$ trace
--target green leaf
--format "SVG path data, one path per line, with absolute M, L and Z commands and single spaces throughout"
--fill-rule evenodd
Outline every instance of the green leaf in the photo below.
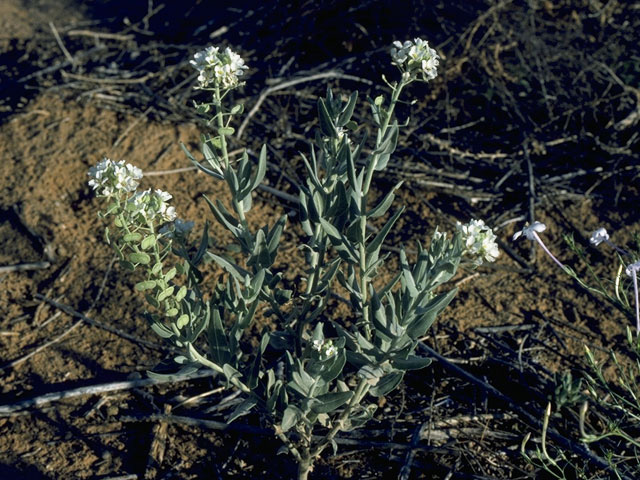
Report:
M 134 288 L 138 291 L 143 291 L 147 290 L 152 289 L 156 286 L 156 281 L 154 280 L 146 280 L 148 281 L 143 281 L 136 284 Z
M 166 339 L 173 337 L 176 334 L 169 329 L 165 326 L 158 322 L 152 322 L 150 326 L 153 331 L 159 336 Z
M 177 372 L 166 374 L 162 374 L 154 372 L 147 370 L 146 372 L 148 376 L 152 379 L 166 381 L 170 381 L 174 379 L 178 380 L 177 379 L 184 375 L 188 375 L 197 371 L 198 368 L 195 364 L 191 364 L 181 368 Z
M 394 214 L 380 230 L 376 236 L 366 247 L 368 265 L 376 261 L 378 257 L 379 251 L 384 241 L 390 230 L 395 223 L 403 212 L 404 210 L 404 206 Z
M 374 154 L 383 155 L 388 155 L 394 152 L 396 148 L 398 138 L 399 130 L 398 126 L 397 121 L 395 121 L 389 128 L 384 137 L 374 152 Z M 386 165 L 387 158 L 385 162 L 378 161 L 377 165 L 375 167 L 376 170 L 382 170 Z
M 400 181 L 392 188 L 378 205 L 374 208 L 368 211 L 366 215 L 370 218 L 376 218 L 381 216 L 385 214 L 391 205 L 395 196 L 394 194 L 395 190 L 399 188 L 402 185 L 403 181 Z
M 194 265 L 198 265 L 202 259 L 207 250 L 209 238 L 208 235 L 208 231 L 209 225 L 208 221 L 205 221 L 203 232 L 200 242 L 198 250 L 192 260 Z M 206 195 L 205 198 L 206 200 Z
M 133 233 L 129 233 L 124 235 L 122 240 L 128 243 L 137 242 L 143 237 L 140 233 L 134 232 Z
M 219 135 L 224 136 L 230 136 L 234 134 L 235 130 L 233 127 L 222 127 L 218 129 L 218 131 Z
M 281 426 L 282 431 L 286 432 L 296 425 L 299 420 L 303 416 L 303 412 L 298 408 L 292 405 L 288 405 L 284 412 Z
M 147 293 L 145 296 L 146 301 L 151 305 L 156 308 L 160 308 L 160 305 L 158 301 L 151 295 Z
M 385 374 L 384 370 L 382 367 L 370 364 L 366 364 L 358 370 L 357 375 L 361 378 L 369 380 L 374 384 L 377 379 L 381 379 Z
M 161 262 L 155 263 L 151 270 L 152 275 L 154 275 L 156 276 L 161 272 L 163 265 Z
M 223 368 L 211 361 L 201 355 L 190 342 L 187 345 L 187 350 L 190 358 L 209 368 L 210 368 L 219 373 L 224 373 Z
M 175 287 L 174 286 L 170 286 L 160 293 L 158 297 L 158 301 L 161 302 L 167 298 L 172 295 Z
M 353 395 L 353 391 L 348 391 L 346 392 L 337 392 L 329 393 L 317 396 L 315 400 L 319 400 L 319 403 L 315 403 L 311 406 L 311 410 L 316 414 L 323 413 L 328 413 L 332 412 L 349 401 Z
M 213 309 L 212 314 L 211 322 L 209 326 L 208 335 L 210 350 L 213 360 L 218 364 L 224 364 L 230 361 L 230 354 L 227 335 L 219 312 L 217 309 Z
M 180 329 L 182 328 L 189 323 L 190 318 L 189 315 L 185 314 L 183 314 L 178 318 L 176 322 L 176 326 Z
M 358 92 L 356 91 L 351 94 L 351 95 L 346 106 L 342 112 L 339 116 L 337 124 L 338 127 L 344 127 L 350 120 L 353 114 L 357 101 Z
M 171 280 L 175 277 L 177 273 L 177 269 L 174 267 L 173 266 L 163 277 L 164 281 L 168 283 Z
M 328 112 L 326 104 L 324 99 L 318 99 L 318 107 L 319 121 L 321 130 L 324 135 L 331 138 L 336 135 L 336 127 Z
M 175 301 L 178 302 L 182 301 L 182 299 L 184 299 L 187 293 L 187 288 L 186 286 L 182 286 L 178 291 L 175 296 Z
M 354 248 L 346 237 L 345 237 L 330 223 L 323 218 L 319 218 L 320 222 L 323 229 L 330 239 L 333 246 L 336 250 L 340 257 L 349 262 L 357 263 L 358 259 L 358 255 Z
M 251 191 L 255 190 L 260 184 L 263 180 L 266 172 L 267 162 L 267 151 L 266 144 L 264 144 L 261 149 L 258 160 L 258 169 L 250 187 Z
M 369 393 L 375 396 L 381 397 L 387 394 L 397 387 L 404 375 L 404 372 L 393 372 L 386 375 L 379 380 L 378 383 L 369 390 Z
M 344 348 L 339 348 L 339 353 L 333 357 L 329 359 L 322 362 L 322 369 L 317 373 L 323 381 L 328 384 L 336 378 L 341 374 L 344 368 L 346 361 L 346 352 Z M 343 344 L 345 339 L 340 339 L 343 340 Z
M 419 309 L 417 313 L 417 317 L 411 324 L 407 326 L 407 333 L 411 338 L 415 340 L 423 336 L 433 323 L 436 317 L 451 301 L 457 292 L 457 288 L 455 288 L 448 292 L 437 296 L 430 301 L 426 306 Z
M 174 308 L 171 308 L 165 312 L 165 315 L 168 317 L 172 317 L 176 316 L 179 312 L 178 308 Z
M 230 111 L 230 113 L 233 115 L 242 114 L 242 113 L 244 110 L 244 105 L 242 104 L 236 104 Z
M 156 239 L 155 235 L 151 235 L 144 238 L 141 243 L 141 249 L 146 250 L 153 247 L 156 243 Z
M 232 262 L 231 262 L 220 256 L 210 253 L 210 257 L 223 268 L 239 281 L 244 282 L 245 277 L 250 273 L 241 267 Z
M 392 360 L 392 365 L 399 370 L 416 370 L 424 368 L 431 364 L 432 359 L 424 357 L 420 357 L 411 355 L 404 359 L 396 359 Z
M 209 206 L 211 211 L 218 222 L 224 227 L 228 230 L 237 238 L 241 235 L 241 231 L 239 227 L 239 221 L 233 217 L 230 212 L 228 212 L 222 203 L 217 200 L 215 205 L 206 195 L 202 195 Z
M 131 262 L 135 264 L 141 264 L 146 265 L 150 263 L 151 259 L 151 257 L 147 254 L 143 252 L 133 252 L 135 253 L 130 253 L 128 257 Z
M 223 367 L 223 372 L 226 378 L 230 383 L 236 378 L 241 377 L 241 373 L 239 371 L 229 364 L 224 364 Z
M 252 409 L 257 405 L 257 399 L 251 397 L 248 398 L 238 405 L 226 419 L 226 423 L 229 424 L 238 418 L 245 415 L 249 414 Z
M 258 384 L 260 378 L 261 368 L 261 364 L 262 356 L 266 350 L 270 340 L 269 332 L 265 329 L 261 339 L 260 346 L 258 350 L 254 359 L 253 364 L 249 372 L 246 384 L 252 390 L 256 388 Z

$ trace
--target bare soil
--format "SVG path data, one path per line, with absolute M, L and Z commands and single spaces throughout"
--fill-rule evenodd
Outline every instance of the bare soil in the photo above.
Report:
M 480 217 L 493 226 L 505 248 L 495 266 L 463 271 L 453 280 L 461 290 L 424 342 L 452 363 L 435 362 L 427 370 L 408 374 L 406 384 L 381 402 L 377 419 L 317 466 L 312 478 L 424 478 L 541 478 L 518 454 L 524 434 L 540 429 L 522 411 L 539 420 L 561 371 L 580 371 L 585 343 L 603 356 L 608 349 L 622 347 L 625 327 L 633 321 L 583 291 L 538 250 L 534 255 L 527 242 L 513 244 L 511 237 L 533 213 L 548 226 L 543 238 L 562 260 L 584 272 L 561 238 L 572 233 L 607 279 L 616 273 L 607 251 L 588 247 L 589 232 L 605 225 L 618 245 L 628 245 L 640 229 L 637 113 L 640 109 L 639 5 L 632 2 L 408 2 L 405 12 L 386 1 L 353 3 L 265 2 L 260 5 L 209 6 L 189 0 L 179 6 L 145 3 L 4 0 L 0 12 L 0 266 L 44 262 L 38 269 L 0 273 L 0 405 L 53 392 L 144 376 L 166 358 L 166 353 L 134 339 L 160 344 L 142 317 L 145 302 L 131 289 L 137 279 L 119 269 L 103 239 L 104 223 L 96 214 L 100 206 L 87 184 L 87 170 L 103 157 L 122 158 L 150 173 L 189 167 L 180 143 L 197 153 L 200 133 L 206 128 L 191 108 L 193 76 L 185 60 L 204 44 L 224 42 L 244 52 L 251 68 L 247 86 L 237 95 L 250 111 L 267 85 L 321 71 L 338 70 L 358 79 L 328 79 L 335 89 L 377 95 L 379 74 L 393 75 L 385 54 L 390 41 L 423 35 L 443 54 L 442 74 L 428 86 L 412 90 L 417 100 L 394 162 L 376 184 L 381 194 L 400 178 L 406 180 L 397 201 L 408 207 L 391 245 L 424 241 L 437 225 L 451 232 L 456 222 Z M 218 380 L 208 378 L 167 386 L 144 387 L 53 402 L 0 418 L 0 479 L 138 478 L 291 478 L 295 467 L 271 436 L 261 433 L 259 418 L 247 418 L 248 431 L 219 432 L 202 425 L 158 422 L 150 416 L 172 410 L 173 415 L 222 421 L 227 410 L 215 407 L 231 392 L 221 391 L 180 407 L 183 400 L 219 388 Z M 295 195 L 293 181 L 300 173 L 299 152 L 309 150 L 303 139 L 314 130 L 315 99 L 327 86 L 307 81 L 268 96 L 234 147 L 271 144 L 269 185 Z M 180 217 L 196 220 L 198 233 L 210 215 L 201 194 L 225 197 L 221 184 L 193 171 L 147 176 L 144 185 L 172 192 Z M 296 209 L 278 197 L 260 192 L 249 219 L 256 227 Z M 296 262 L 302 232 L 295 226 L 286 232 L 282 263 L 291 282 L 296 282 L 304 265 Z M 43 296 L 136 338 L 128 339 L 87 323 L 49 304 Z M 455 365 L 508 396 L 511 404 L 450 368 Z M 222 249 L 226 237 L 213 228 L 214 245 Z M 579 438 L 568 422 L 558 421 L 568 437 Z M 160 444 L 163 450 L 159 465 L 149 461 Z

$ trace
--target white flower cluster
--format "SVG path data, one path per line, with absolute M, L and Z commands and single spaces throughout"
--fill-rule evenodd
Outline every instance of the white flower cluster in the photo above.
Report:
M 318 351 L 323 359 L 327 359 L 337 354 L 339 349 L 333 344 L 332 340 L 314 340 L 312 344 L 312 349 Z
M 91 178 L 89 185 L 96 191 L 98 196 L 103 197 L 109 197 L 113 196 L 117 193 L 129 193 L 135 191 L 138 185 L 138 182 L 143 176 L 142 170 L 122 160 L 115 162 L 107 158 L 105 158 L 94 167 L 90 168 L 88 174 Z
M 468 255 L 474 258 L 475 265 L 481 265 L 483 261 L 494 262 L 499 255 L 499 250 L 496 241 L 496 237 L 491 228 L 484 224 L 484 220 L 475 220 L 475 219 L 464 225 L 459 222 L 457 224 L 457 228 L 460 232 L 465 246 L 464 254 Z
M 168 193 L 158 189 L 152 192 L 150 189 L 140 192 L 138 192 L 129 199 L 127 207 L 134 217 L 139 215 L 145 220 L 149 222 L 156 220 L 164 222 L 169 222 L 176 219 L 176 215 L 175 208 L 167 203 L 173 196 Z
M 203 50 L 196 53 L 190 63 L 199 73 L 198 80 L 202 88 L 212 85 L 227 89 L 236 88 L 239 84 L 239 78 L 248 67 L 244 64 L 244 60 L 237 54 L 227 47 L 223 52 L 219 47 L 210 46 Z
M 423 81 L 433 80 L 437 75 L 437 68 L 439 64 L 439 56 L 435 50 L 429 47 L 428 42 L 419 38 L 415 38 L 414 41 L 406 41 L 403 43 L 397 40 L 392 44 L 391 55 L 393 63 L 403 70 L 405 74 L 407 74 L 409 78 L 421 72 Z

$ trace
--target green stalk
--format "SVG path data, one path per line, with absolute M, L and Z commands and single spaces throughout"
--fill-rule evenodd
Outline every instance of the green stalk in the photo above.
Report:
M 220 149 L 224 162 L 224 166 L 225 170 L 231 168 L 230 163 L 225 135 L 221 134 L 222 130 L 225 126 L 223 117 L 224 115 L 224 111 L 222 101 L 222 96 L 220 91 L 220 87 L 217 84 L 214 90 L 214 107 L 216 110 L 215 118 L 217 124 L 220 141 Z M 243 228 L 247 240 L 250 240 L 248 224 L 247 223 L 244 211 L 236 198 L 233 198 L 233 206 Z M 251 240 L 248 244 L 252 244 Z
M 298 316 L 298 323 L 296 329 L 297 335 L 296 339 L 297 343 L 297 349 L 301 351 L 300 339 L 305 325 L 306 325 L 305 318 L 311 307 L 311 302 L 312 294 L 317 287 L 319 277 L 322 263 L 324 258 L 325 248 L 324 238 L 319 252 L 313 251 L 311 259 L 311 272 L 306 287 L 306 296 Z M 314 239 L 319 237 L 322 233 L 321 224 L 315 225 Z
M 355 407 L 359 405 L 369 389 L 369 384 L 367 380 L 363 378 L 361 378 L 351 399 L 346 407 L 338 418 L 335 424 L 322 441 L 311 453 L 310 456 L 312 461 L 319 456 L 341 430 L 344 426 L 344 423 L 347 419 Z
M 225 168 L 229 168 L 229 160 L 225 136 L 220 133 L 220 130 L 224 128 L 222 99 L 219 86 L 216 85 L 214 92 L 214 105 L 216 109 L 216 118 L 218 129 L 219 136 L 220 140 L 220 147 L 223 158 L 225 164 Z
M 362 197 L 360 209 L 360 232 L 362 241 L 359 246 L 359 252 L 360 290 L 362 298 L 363 318 L 365 336 L 369 341 L 371 338 L 371 332 L 369 322 L 369 314 L 366 305 L 368 294 L 368 282 L 365 274 L 366 268 L 366 231 L 368 196 L 373 175 L 380 154 L 378 153 L 373 156 L 372 160 L 367 167 L 366 177 L 362 189 Z M 383 122 L 379 129 L 376 141 L 376 149 L 378 148 L 386 133 L 401 91 L 407 83 L 401 82 L 392 91 L 390 105 L 384 116 Z

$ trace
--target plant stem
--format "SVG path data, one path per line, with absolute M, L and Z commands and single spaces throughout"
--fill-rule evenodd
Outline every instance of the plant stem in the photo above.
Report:
M 331 442 L 334 438 L 342 429 L 345 422 L 355 407 L 359 405 L 369 389 L 369 384 L 366 379 L 361 378 L 352 397 L 348 404 L 339 417 L 335 424 L 318 446 L 311 452 L 310 456 L 312 461 L 320 455 L 323 451 Z
M 313 461 L 310 457 L 306 459 L 298 462 L 298 480 L 307 480 L 309 472 L 311 471 L 311 466 L 312 468 Z
M 313 238 L 314 240 L 322 236 L 321 244 L 318 251 L 312 251 L 310 266 L 312 270 L 308 279 L 307 278 L 306 293 L 305 291 L 306 297 L 301 308 L 300 312 L 297 316 L 297 336 L 298 348 L 301 348 L 300 341 L 303 330 L 306 323 L 306 316 L 311 307 L 313 293 L 317 287 L 318 281 L 326 247 L 322 231 L 321 224 L 316 224 Z
M 532 233 L 534 237 L 537 242 L 549 257 L 564 271 L 566 271 L 566 269 L 564 265 L 556 258 L 546 246 L 537 233 L 538 232 L 532 231 Z
M 226 140 L 225 135 L 222 134 L 221 131 L 224 127 L 223 112 L 222 102 L 219 85 L 214 88 L 214 105 L 216 109 L 216 119 L 218 128 L 218 132 L 220 140 L 220 149 L 223 157 L 225 168 L 229 168 L 229 158 L 227 150 Z
M 371 332 L 369 322 L 369 313 L 366 307 L 368 292 L 368 282 L 365 274 L 367 266 L 366 255 L 366 230 L 367 218 L 368 196 L 372 179 L 380 154 L 376 153 L 367 167 L 366 177 L 362 187 L 362 192 L 360 210 L 360 234 L 361 242 L 359 246 L 359 251 L 360 291 L 362 299 L 362 310 L 365 336 L 369 341 L 371 338 Z M 383 121 L 378 131 L 376 142 L 376 151 L 385 136 L 387 130 L 400 94 L 406 83 L 400 82 L 392 91 L 391 101 L 388 109 L 385 113 Z
M 222 96 L 220 91 L 220 87 L 216 85 L 214 92 L 214 108 L 216 109 L 215 118 L 218 129 L 218 137 L 220 140 L 220 149 L 223 159 L 225 171 L 231 167 L 227 148 L 226 137 L 222 132 L 225 127 L 223 116 L 224 116 L 224 111 L 222 101 Z M 232 201 L 234 209 L 238 217 L 243 228 L 243 236 L 252 249 L 253 247 L 253 240 L 249 232 L 248 223 L 247 223 L 244 210 L 238 201 L 234 192 Z

